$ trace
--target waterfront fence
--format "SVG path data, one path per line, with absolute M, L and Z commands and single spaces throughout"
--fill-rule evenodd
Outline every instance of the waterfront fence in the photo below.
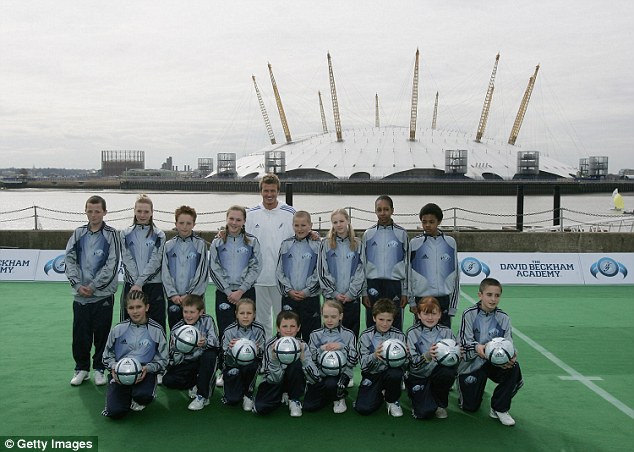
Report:
M 607 214 L 590 213 L 564 208 L 546 210 L 534 212 L 504 214 L 481 212 L 455 207 L 444 209 L 443 230 L 451 231 L 494 230 L 522 230 L 528 232 L 566 231 L 577 232 L 634 232 L 634 215 L 615 212 Z M 0 229 L 27 230 L 72 230 L 86 221 L 84 212 L 63 211 L 35 205 L 15 210 L 0 211 Z M 216 231 L 225 226 L 226 210 L 198 212 L 196 229 L 202 231 Z M 377 221 L 374 211 L 348 206 L 348 211 L 354 228 L 358 231 L 366 229 Z M 119 210 L 109 211 L 106 219 L 107 223 L 119 229 L 129 226 L 133 217 L 133 207 Z M 417 230 L 421 226 L 417 213 L 394 213 L 393 217 L 396 223 L 409 230 Z M 174 212 L 154 209 L 154 221 L 161 229 L 171 229 L 174 224 Z M 330 228 L 330 211 L 311 212 L 314 228 L 321 230 Z

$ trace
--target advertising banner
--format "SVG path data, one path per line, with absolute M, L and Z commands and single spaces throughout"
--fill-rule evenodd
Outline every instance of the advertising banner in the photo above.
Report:
M 64 250 L 41 250 L 39 253 L 39 257 L 35 279 L 37 281 L 59 281 L 68 282 L 68 281 L 65 275 L 65 269 L 64 260 L 65 254 Z
M 634 253 L 502 253 L 458 252 L 461 284 L 477 284 L 486 277 L 497 278 L 502 284 L 577 285 L 595 285 L 634 284 Z M 63 250 L 24 250 L 0 249 L 0 281 L 66 281 Z M 119 268 L 119 281 L 123 282 L 123 268 Z
M 596 253 L 579 254 L 582 268 L 582 272 L 585 284 L 589 285 L 604 284 L 634 284 L 634 253 L 606 253 L 602 254 Z
M 38 250 L 6 249 L 0 249 L 0 281 L 4 280 L 9 281 L 29 281 L 34 279 L 39 252 Z
M 6 280 L 25 281 L 48 281 L 52 282 L 57 281 L 64 282 L 68 281 L 65 275 L 65 250 L 8 250 L 0 249 L 0 281 Z M 123 277 L 124 273 L 122 265 L 120 263 L 119 274 L 119 281 L 123 283 Z
M 584 280 L 578 253 L 475 253 L 458 253 L 460 262 L 461 278 L 461 283 L 472 284 L 477 284 L 486 277 L 491 277 L 497 279 L 504 284 L 538 284 L 542 285 L 555 284 L 561 285 L 572 284 L 583 284 Z

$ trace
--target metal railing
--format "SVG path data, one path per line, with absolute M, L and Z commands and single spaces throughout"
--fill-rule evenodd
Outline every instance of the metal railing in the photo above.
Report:
M 521 214 L 524 232 L 564 231 L 579 232 L 634 232 L 634 215 L 621 213 L 607 214 L 589 213 L 560 207 L 558 217 L 554 216 L 554 210 L 546 210 Z M 0 229 L 29 230 L 55 230 L 72 229 L 86 221 L 84 212 L 62 211 L 39 206 L 32 206 L 10 211 L 0 211 Z M 444 209 L 443 229 L 449 231 L 492 230 L 516 230 L 517 213 L 502 214 L 475 211 L 457 207 Z M 196 226 L 198 230 L 216 231 L 225 225 L 226 209 L 216 211 L 198 212 Z M 348 206 L 348 211 L 355 230 L 363 230 L 376 222 L 374 211 Z M 133 208 L 108 211 L 107 222 L 118 229 L 129 225 L 133 216 Z M 417 213 L 394 213 L 393 218 L 396 223 L 409 230 L 419 229 L 420 223 Z M 163 229 L 174 227 L 174 212 L 154 209 L 154 222 Z M 318 229 L 330 229 L 330 211 L 311 212 L 314 227 Z

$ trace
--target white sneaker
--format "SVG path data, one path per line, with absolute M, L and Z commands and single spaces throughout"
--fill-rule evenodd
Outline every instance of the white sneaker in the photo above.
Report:
M 133 400 L 132 400 L 130 408 L 131 410 L 136 411 L 138 412 L 143 410 L 144 408 L 145 410 L 145 405 L 142 405 Z
M 397 401 L 392 403 L 387 402 L 387 409 L 388 415 L 390 415 L 394 417 L 401 417 L 403 416 L 403 412 L 401 406 L 400 407 L 400 402 Z
M 501 412 L 495 411 L 492 407 L 489 414 L 491 418 L 498 419 L 503 425 L 507 426 L 511 426 L 515 425 L 515 421 L 508 412 Z
M 216 387 L 222 387 L 224 386 L 224 382 L 222 372 L 216 379 Z
M 291 418 L 292 417 L 301 417 L 302 415 L 302 407 L 300 402 L 295 400 L 292 400 L 288 402 L 288 404 Z
M 189 398 L 194 399 L 197 397 L 197 386 L 194 386 L 188 390 L 188 392 Z
M 74 375 L 70 382 L 70 384 L 74 386 L 78 386 L 82 384 L 83 382 L 84 381 L 90 379 L 89 372 L 84 370 L 78 370 L 80 371 L 75 371 Z
M 289 402 L 288 393 L 284 393 L 282 394 L 281 403 L 285 405 L 289 405 Z
M 354 380 L 355 379 L 351 378 L 348 383 L 347 386 L 347 388 L 352 388 L 354 385 Z
M 448 413 L 446 409 L 439 406 L 435 412 L 435 417 L 439 419 L 445 419 L 448 417 Z
M 107 384 L 107 380 L 104 371 L 95 370 L 97 371 L 94 371 L 94 381 L 95 385 L 100 386 L 105 385 Z
M 243 399 L 243 405 L 242 403 L 243 409 L 244 411 L 248 411 L 249 412 L 253 410 L 254 406 L 254 404 L 253 399 L 247 396 L 244 396 Z
M 162 385 L 163 378 L 163 374 L 162 373 L 158 373 L 160 374 L 157 374 L 157 385 Z
M 188 405 L 188 409 L 194 411 L 202 410 L 205 406 L 209 405 L 209 399 L 205 398 L 200 395 L 197 395 L 195 399 Z
M 343 413 L 347 411 L 347 407 L 345 399 L 339 399 L 333 403 L 333 412 L 337 414 L 339 414 Z

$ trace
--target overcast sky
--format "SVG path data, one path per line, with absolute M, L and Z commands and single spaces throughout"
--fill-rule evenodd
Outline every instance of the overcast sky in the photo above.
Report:
M 537 64 L 542 65 L 517 144 L 524 149 L 535 149 L 576 167 L 581 156 L 609 155 L 611 173 L 634 165 L 634 70 L 632 21 L 634 8 L 632 1 L 542 0 L 527 2 L 500 0 L 239 1 L 69 1 L 1 0 L 0 11 L 0 167 L 34 167 L 100 168 L 100 150 L 144 150 L 147 168 L 157 168 L 170 155 L 175 165 L 196 167 L 198 157 L 216 157 L 217 152 L 253 153 L 269 143 L 250 75 L 256 75 L 278 142 L 284 141 L 266 64 L 271 62 L 293 137 L 322 131 L 317 92 L 321 89 L 329 128 L 334 129 L 328 79 L 327 51 L 332 55 L 343 128 L 374 126 L 374 94 L 379 94 L 381 125 L 408 126 L 415 50 L 420 49 L 419 127 L 430 127 L 435 93 L 439 91 L 438 127 L 475 133 L 496 53 L 501 52 L 492 106 L 485 136 L 507 142 L 525 87 Z

